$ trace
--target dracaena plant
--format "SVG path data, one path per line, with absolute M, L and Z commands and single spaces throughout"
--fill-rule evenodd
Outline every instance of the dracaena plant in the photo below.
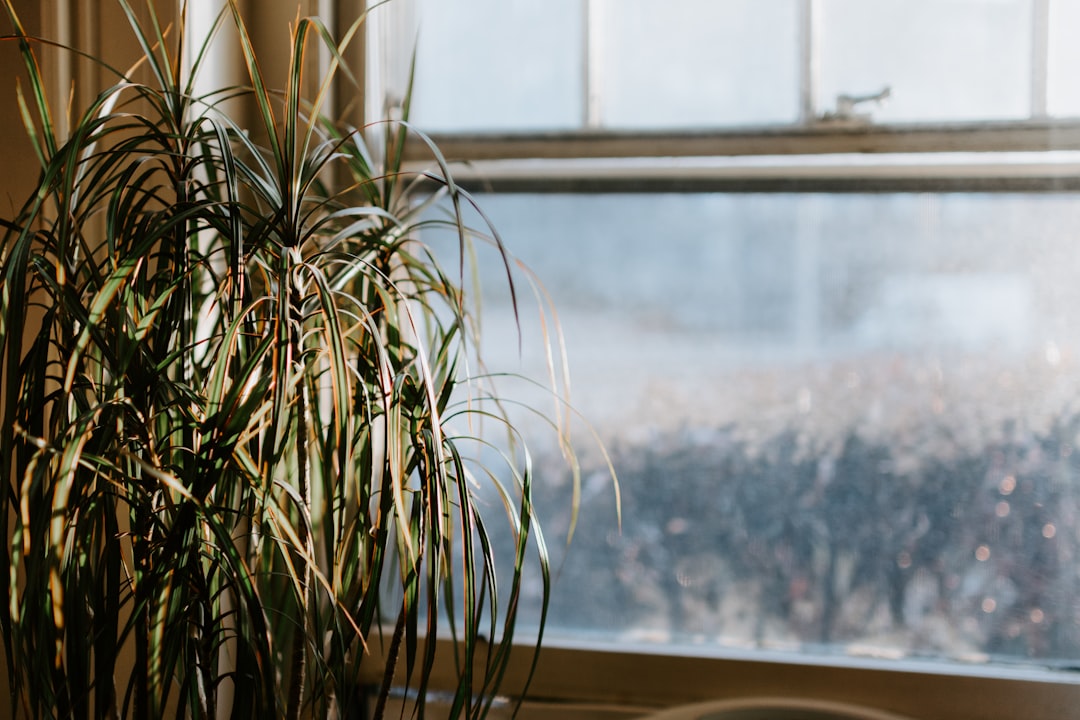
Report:
M 532 476 L 519 446 L 501 469 L 470 461 L 478 441 L 450 419 L 476 413 L 500 423 L 474 364 L 473 306 L 456 259 L 445 271 L 417 229 L 442 222 L 455 231 L 461 253 L 474 238 L 461 216 L 472 200 L 442 171 L 412 179 L 401 165 L 408 125 L 389 121 L 380 130 L 381 152 L 369 154 L 366 133 L 327 120 L 328 88 L 359 25 L 335 39 L 318 18 L 301 18 L 292 26 L 289 72 L 277 85 L 263 75 L 239 11 L 231 3 L 216 23 L 235 25 L 250 84 L 196 93 L 205 50 L 185 58 L 185 14 L 175 27 L 141 21 L 125 0 L 119 0 L 140 49 L 140 81 L 123 72 L 59 133 L 36 56 L 43 42 L 27 36 L 10 0 L 4 2 L 26 69 L 17 101 L 42 171 L 19 212 L 1 221 L 0 276 L 0 465 L 3 469 L 0 558 L 6 602 L 0 616 L 14 712 L 19 717 L 358 717 L 360 703 L 382 712 L 397 658 L 405 668 L 393 682 L 412 685 L 421 704 L 433 665 L 435 644 L 420 641 L 449 626 L 458 642 L 460 681 L 451 714 L 483 715 L 506 668 L 526 565 L 534 564 L 547 594 L 547 566 L 531 500 Z M 382 689 L 368 695 L 359 680 L 376 642 L 388 649 Z M 312 81 L 304 67 L 319 52 L 329 52 L 331 71 Z M 244 103 L 254 110 L 254 127 L 240 128 L 225 108 Z M 507 525 L 512 542 L 494 547 L 491 524 Z M 429 209 L 439 194 L 447 201 L 444 220 Z M 480 511 L 479 492 L 502 498 Z

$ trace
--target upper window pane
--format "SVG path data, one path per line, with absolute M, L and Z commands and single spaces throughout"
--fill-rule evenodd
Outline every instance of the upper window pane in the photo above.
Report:
M 600 3 L 594 35 L 597 48 L 601 124 L 615 128 L 721 126 L 796 122 L 799 112 L 799 2 L 795 0 L 670 0 L 660 3 L 649 0 L 622 0 Z
M 1077 68 L 1080 68 L 1080 43 L 1077 42 L 1076 33 L 1080 25 L 1080 3 L 1075 0 L 1057 0 L 1051 3 L 1050 10 L 1048 98 L 1048 110 L 1050 115 L 1061 117 L 1080 117 L 1080 84 L 1077 80 Z
M 1033 89 L 1045 79 L 1032 76 L 1047 68 L 1048 110 L 1052 116 L 1080 114 L 1080 93 L 1068 79 L 1077 54 L 1068 34 L 1080 14 L 1075 1 L 1051 0 L 1048 45 L 1035 37 L 1036 0 L 733 0 L 589 0 L 458 0 L 417 0 L 420 22 L 417 81 L 413 119 L 428 129 L 439 131 L 567 130 L 594 127 L 618 129 L 716 128 L 797 123 L 802 120 L 803 98 L 814 94 L 817 116 L 852 112 L 840 96 L 872 96 L 889 87 L 890 96 L 881 107 L 866 104 L 853 110 L 870 113 L 875 122 L 947 122 L 1030 118 L 1036 110 Z M 1034 58 L 1047 51 L 1047 63 Z
M 420 23 L 413 121 L 427 129 L 443 131 L 570 128 L 580 126 L 584 115 L 584 52 L 582 0 L 454 0 L 418 0 Z
M 821 0 L 819 112 L 834 111 L 838 95 L 864 95 L 891 88 L 891 96 L 882 108 L 871 108 L 875 122 L 988 120 L 1028 118 L 1031 108 L 1032 2 L 1023 0 Z

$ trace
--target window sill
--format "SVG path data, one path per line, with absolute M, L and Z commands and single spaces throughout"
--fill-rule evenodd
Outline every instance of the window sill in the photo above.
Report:
M 520 718 L 615 718 L 640 717 L 687 704 L 767 698 L 857 706 L 921 720 L 1057 720 L 1071 715 L 1080 704 L 1080 673 L 1025 667 L 1011 667 L 836 657 L 814 657 L 752 651 L 719 651 L 703 648 L 697 654 L 680 647 L 677 655 L 666 648 L 610 646 L 602 648 L 553 640 L 545 643 Z M 450 642 L 440 640 L 431 698 L 452 690 L 455 684 Z M 523 646 L 513 657 L 502 689 L 509 693 L 523 685 L 532 659 L 531 649 Z M 372 653 L 379 654 L 378 642 L 370 644 Z M 509 714 L 512 701 L 503 704 Z

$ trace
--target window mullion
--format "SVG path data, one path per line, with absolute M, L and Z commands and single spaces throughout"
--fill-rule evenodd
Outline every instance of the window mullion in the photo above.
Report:
M 583 48 L 584 80 L 583 124 L 586 129 L 597 129 L 603 126 L 601 89 L 603 85 L 603 53 L 605 0 L 583 0 Z
M 820 81 L 820 63 L 821 23 L 820 0 L 800 0 L 799 35 L 800 52 L 799 56 L 800 68 L 800 122 L 805 125 L 814 123 L 818 114 L 817 110 Z
M 1048 114 L 1049 35 L 1050 29 L 1051 0 L 1033 0 L 1032 11 L 1032 48 L 1031 77 L 1031 116 L 1037 119 L 1046 118 Z

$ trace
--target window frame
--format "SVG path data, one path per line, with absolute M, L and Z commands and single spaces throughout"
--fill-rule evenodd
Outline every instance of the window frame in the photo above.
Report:
M 1080 119 L 1050 118 L 1047 113 L 1050 17 L 1054 0 L 1032 0 L 1032 72 L 1030 117 L 1022 120 L 967 122 L 885 124 L 859 119 L 827 119 L 819 115 L 817 35 L 821 0 L 800 0 L 800 120 L 792 125 L 682 130 L 616 131 L 601 127 L 595 87 L 601 72 L 594 66 L 585 67 L 585 117 L 579 130 L 545 132 L 435 132 L 428 134 L 448 161 L 456 183 L 468 189 L 501 192 L 951 192 L 1080 191 Z M 668 708 L 704 702 L 774 700 L 843 703 L 924 720 L 1051 720 L 1067 716 L 1080 706 L 1080 669 L 822 655 L 698 646 L 645 646 L 628 642 L 572 640 L 547 635 L 533 675 L 533 649 L 523 640 L 511 660 L 504 688 L 511 692 L 531 682 L 521 708 L 523 717 L 617 718 L 646 716 Z M 383 58 L 384 68 L 368 71 L 385 94 L 369 98 L 368 118 L 400 101 L 403 61 Z M 429 692 L 429 706 L 456 688 L 453 642 L 439 638 L 435 672 Z M 404 0 L 386 25 L 416 37 L 415 0 Z M 413 143 L 405 155 L 417 172 L 433 169 L 429 148 Z M 599 0 L 583 0 L 586 28 L 597 21 Z M 363 680 L 376 686 L 384 679 L 372 671 L 382 665 L 375 661 L 361 670 Z M 518 698 L 509 697 L 495 707 L 509 717 Z M 586 34 L 584 56 L 593 59 L 596 49 Z M 377 659 L 383 651 L 378 638 L 368 648 Z

